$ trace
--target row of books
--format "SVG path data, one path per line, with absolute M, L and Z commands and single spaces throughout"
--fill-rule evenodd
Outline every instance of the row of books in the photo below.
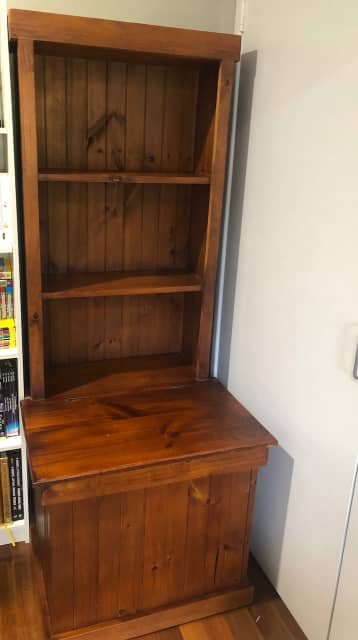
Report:
M 19 418 L 18 395 L 16 360 L 2 360 L 0 363 L 0 438 L 5 438 L 19 435 L 20 431 Z
M 22 474 L 21 449 L 0 453 L 0 524 L 6 524 L 24 519 L 23 487 L 22 484 Z
M 12 273 L 12 264 L 10 255 L 0 255 L 0 348 L 14 348 L 16 345 L 16 336 L 14 314 L 14 295 Z

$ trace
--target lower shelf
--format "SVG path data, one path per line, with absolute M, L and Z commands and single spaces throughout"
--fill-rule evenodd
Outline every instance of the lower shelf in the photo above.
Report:
M 6 438 L 0 439 L 0 452 L 3 451 L 8 451 L 16 449 L 20 449 L 22 445 L 22 439 L 20 435 L 16 436 L 14 436 Z
M 119 394 L 122 387 L 125 391 L 165 386 L 191 383 L 193 379 L 193 367 L 191 362 L 181 354 L 164 354 L 162 355 L 136 357 L 108 360 L 100 360 L 77 364 L 75 363 L 49 368 L 46 373 L 47 386 L 46 387 L 46 397 L 78 397 L 95 395 L 99 396 L 114 393 Z

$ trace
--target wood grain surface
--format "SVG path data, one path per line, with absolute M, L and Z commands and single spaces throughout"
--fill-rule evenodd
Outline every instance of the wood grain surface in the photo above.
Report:
M 88 46 L 89 42 L 93 47 L 116 49 L 120 48 L 128 52 L 132 51 L 175 56 L 194 57 L 219 60 L 223 58 L 238 60 L 240 56 L 241 42 L 241 37 L 237 35 L 146 25 L 133 23 L 54 14 L 41 12 L 10 9 L 9 14 L 9 34 L 12 41 L 21 38 L 43 41 L 46 33 L 45 42 L 72 45 Z
M 65 171 L 58 171 L 54 170 L 48 171 L 39 170 L 39 181 L 44 182 L 98 182 L 121 183 L 156 184 L 208 184 L 210 181 L 210 175 L 199 175 L 187 173 L 151 172 L 143 172 L 97 171 L 89 171 L 83 172 L 71 170 Z
M 39 401 L 23 400 L 22 410 L 33 480 L 37 484 L 107 472 L 121 469 L 139 467 L 171 460 L 185 459 L 222 452 L 276 445 L 276 440 L 244 409 L 218 381 L 210 381 L 203 383 L 193 383 L 189 386 L 143 391 L 139 394 L 63 400 Z

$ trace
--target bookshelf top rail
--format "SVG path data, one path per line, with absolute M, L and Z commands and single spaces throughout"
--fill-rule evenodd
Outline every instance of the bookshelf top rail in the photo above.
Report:
M 217 60 L 228 59 L 237 61 L 240 57 L 241 37 L 237 35 L 141 24 L 75 16 L 62 15 L 43 12 L 9 9 L 9 35 L 11 42 L 20 39 L 30 39 L 44 43 L 55 43 L 63 45 L 79 45 L 131 52 L 136 52 L 191 59 Z

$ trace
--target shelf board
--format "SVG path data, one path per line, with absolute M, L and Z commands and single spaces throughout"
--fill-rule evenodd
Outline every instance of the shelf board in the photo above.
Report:
M 22 527 L 24 524 L 24 519 L 13 522 L 7 524 L 8 528 L 15 529 Z M 0 526 L 2 528 L 4 528 L 4 526 L 2 523 Z
M 46 396 L 54 398 L 83 397 L 94 395 L 98 396 L 131 391 L 142 391 L 146 389 L 159 388 L 183 384 L 190 384 L 193 380 L 194 376 L 192 363 L 182 354 L 174 353 L 148 356 L 129 357 L 110 360 L 100 360 L 82 363 L 74 363 L 52 367 L 46 370 Z
M 107 171 L 83 171 L 65 170 L 61 171 L 57 170 L 39 170 L 39 182 L 80 182 L 91 183 L 95 182 L 102 183 L 128 183 L 151 184 L 210 184 L 210 177 L 208 174 L 198 174 L 166 172 L 141 172 Z
M 119 272 L 100 273 L 79 273 L 47 275 L 43 276 L 43 289 L 42 296 L 44 300 L 59 299 L 98 297 L 163 294 L 193 292 L 202 291 L 202 282 L 199 276 L 193 273 L 153 274 L 138 274 Z
M 15 542 L 20 542 L 25 540 L 27 535 L 26 532 L 26 526 L 24 520 L 20 520 L 7 524 L 8 528 L 11 529 L 12 534 L 14 538 Z M 6 545 L 10 545 L 10 540 L 6 531 L 4 525 L 0 525 L 0 546 Z
M 3 451 L 8 451 L 16 449 L 20 449 L 22 445 L 22 439 L 20 435 L 19 436 L 15 436 L 7 438 L 1 439 L 0 440 L 0 452 Z
M 3 127 L 0 127 L 0 135 L 6 135 L 7 133 L 7 129 Z
M 0 348 L 0 360 L 3 359 L 5 359 L 14 358 L 18 356 L 18 350 L 15 346 L 15 348 Z

